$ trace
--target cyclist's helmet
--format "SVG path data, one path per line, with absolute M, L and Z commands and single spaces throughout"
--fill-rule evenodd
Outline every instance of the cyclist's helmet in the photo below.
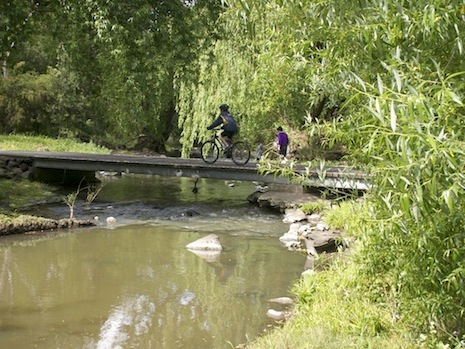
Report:
M 224 104 L 220 105 L 220 110 L 223 111 L 228 111 L 229 109 L 229 108 L 228 104 Z

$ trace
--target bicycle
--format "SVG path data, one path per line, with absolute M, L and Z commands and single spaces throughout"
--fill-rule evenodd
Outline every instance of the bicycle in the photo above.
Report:
M 226 148 L 225 147 L 219 136 L 216 132 L 213 132 L 213 135 L 211 139 L 206 141 L 202 144 L 201 151 L 201 156 L 204 162 L 211 164 L 217 161 L 219 157 L 221 149 L 229 157 L 230 157 L 235 164 L 240 165 L 245 165 L 250 159 L 251 154 L 249 145 L 245 142 L 241 141 L 235 142 L 230 146 Z

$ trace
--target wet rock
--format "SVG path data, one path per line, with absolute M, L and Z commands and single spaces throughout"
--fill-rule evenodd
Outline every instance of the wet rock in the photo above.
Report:
M 282 242 L 299 242 L 299 229 L 301 226 L 301 225 L 297 223 L 294 223 L 290 225 L 289 230 L 288 232 L 282 235 L 279 239 Z
M 29 169 L 29 165 L 25 162 L 21 162 L 18 166 L 22 172 L 28 171 Z
M 313 256 L 313 257 L 317 257 L 318 256 L 318 252 L 317 252 L 314 244 L 314 240 L 310 238 L 306 238 L 304 239 L 306 250 L 307 250 L 307 254 Z
M 316 273 L 315 270 L 311 269 L 308 269 L 304 271 L 301 274 L 302 277 L 308 277 L 315 274 Z
M 20 176 L 22 180 L 23 179 L 31 180 L 33 179 L 33 175 L 31 171 L 27 170 L 27 171 L 22 172 Z
M 306 261 L 304 265 L 304 270 L 314 270 L 315 266 L 315 257 L 311 255 L 308 255 L 306 259 Z
M 67 219 L 55 220 L 32 216 L 23 215 L 12 218 L 3 218 L 0 222 L 0 235 L 7 235 L 38 232 L 75 227 L 92 226 L 96 224 L 91 221 L 83 221 L 71 219 Z
M 201 214 L 194 210 L 186 210 L 185 212 L 181 213 L 181 216 L 184 217 L 192 217 L 200 215 Z
M 344 247 L 345 245 L 344 241 L 341 235 L 337 232 L 316 230 L 302 233 L 302 237 L 305 243 L 305 245 L 309 254 L 313 254 L 313 251 L 326 252 L 333 252 L 337 251 L 338 247 Z
M 109 225 L 114 225 L 116 222 L 116 218 L 111 216 L 106 218 L 106 223 Z
M 307 215 L 300 209 L 285 209 L 285 215 L 283 219 L 284 224 L 285 223 L 293 223 L 297 222 L 306 221 L 307 219 Z
M 282 310 L 268 309 L 267 313 L 266 314 L 268 317 L 277 321 L 284 321 L 288 319 L 290 317 L 291 313 L 291 312 L 286 310 Z
M 216 251 L 222 251 L 223 249 L 221 244 L 217 235 L 213 234 L 209 235 L 201 238 L 185 246 L 189 250 Z

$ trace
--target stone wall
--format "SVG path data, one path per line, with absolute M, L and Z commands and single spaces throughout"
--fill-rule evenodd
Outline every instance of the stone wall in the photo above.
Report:
M 0 179 L 32 179 L 33 173 L 32 163 L 32 159 L 24 159 L 18 160 L 5 157 L 0 157 Z
M 40 181 L 48 184 L 69 185 L 73 186 L 78 185 L 83 181 L 90 183 L 100 182 L 95 178 L 95 172 L 90 171 L 55 169 L 34 168 L 32 159 L 27 159 L 23 158 L 19 159 L 14 159 L 10 157 L 0 157 L 0 179 L 24 179 Z

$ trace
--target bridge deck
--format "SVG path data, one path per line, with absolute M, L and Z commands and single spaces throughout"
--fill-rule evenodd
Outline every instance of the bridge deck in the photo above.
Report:
M 257 163 L 253 162 L 240 166 L 235 164 L 229 159 L 219 159 L 215 164 L 207 164 L 200 159 L 191 159 L 135 155 L 107 154 L 95 154 L 60 152 L 7 151 L 0 151 L 0 156 L 8 158 L 31 160 L 34 168 L 88 171 L 96 172 L 101 171 L 183 177 L 220 179 L 288 184 L 288 178 L 278 176 L 261 174 Z M 325 167 L 323 176 L 321 171 L 313 170 L 308 170 L 303 166 L 295 166 L 292 170 L 303 175 L 306 179 L 305 185 L 316 187 L 327 187 L 364 190 L 369 188 L 364 175 L 345 167 Z

